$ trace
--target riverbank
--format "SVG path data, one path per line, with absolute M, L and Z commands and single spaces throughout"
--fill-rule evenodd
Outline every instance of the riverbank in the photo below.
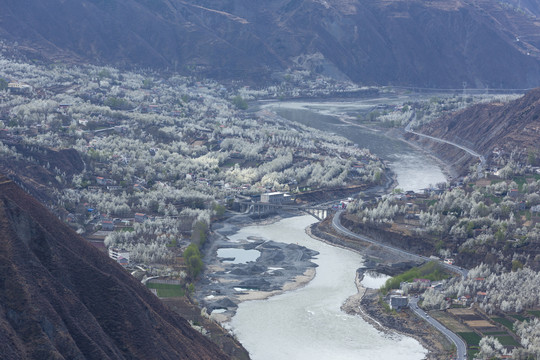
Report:
M 358 315 L 362 316 L 365 320 L 381 331 L 391 334 L 393 332 L 416 339 L 424 347 L 429 351 L 425 358 L 426 360 L 449 359 L 454 356 L 455 348 L 441 332 L 435 330 L 421 319 L 414 315 L 411 310 L 407 309 L 397 312 L 389 312 L 382 304 L 379 290 L 371 289 L 367 289 L 360 302 L 360 311 Z
M 228 322 L 235 315 L 237 307 L 241 302 L 253 300 L 262 300 L 289 291 L 298 289 L 306 285 L 315 277 L 317 265 L 311 261 L 319 253 L 297 243 L 287 244 L 282 242 L 264 239 L 255 235 L 239 236 L 239 231 L 250 226 L 260 226 L 271 225 L 277 221 L 293 216 L 277 215 L 261 220 L 255 220 L 246 215 L 235 215 L 230 218 L 213 226 L 205 253 L 206 270 L 202 279 L 198 284 L 195 296 L 200 305 L 212 318 L 221 323 Z M 261 253 L 258 257 L 245 261 L 239 261 L 245 251 L 255 251 Z M 220 257 L 217 252 L 221 249 L 232 250 L 238 259 L 234 257 Z
M 407 139 L 405 136 L 406 132 L 402 128 L 398 129 L 392 129 L 386 132 L 385 135 L 399 140 L 405 143 L 419 151 L 421 151 L 427 156 L 433 160 L 438 164 L 442 171 L 445 176 L 450 180 L 455 179 L 461 176 L 461 171 L 450 164 L 442 158 L 434 151 L 417 143 Z
M 340 248 L 362 256 L 354 263 L 349 263 L 345 266 L 352 271 L 356 269 L 353 288 L 357 290 L 355 295 L 348 289 L 336 303 L 336 314 L 343 313 L 355 316 L 361 316 L 363 320 L 386 335 L 381 335 L 389 340 L 399 342 L 413 337 L 429 352 L 428 359 L 432 359 L 444 353 L 444 345 L 439 345 L 436 334 L 429 334 L 429 328 L 424 332 L 412 331 L 414 323 L 410 327 L 409 331 L 404 330 L 407 326 L 397 327 L 399 318 L 392 323 L 387 319 L 379 320 L 383 313 L 372 310 L 379 304 L 364 304 L 366 299 L 372 290 L 362 286 L 364 273 L 367 269 L 388 274 L 394 274 L 414 265 L 409 259 L 403 258 L 396 259 L 396 255 L 374 246 L 353 249 L 322 236 L 316 224 L 306 218 L 300 222 L 312 225 L 302 228 L 305 236 L 290 232 L 292 221 L 280 216 L 269 218 L 261 222 L 242 216 L 236 216 L 224 224 L 219 224 L 212 234 L 216 259 L 208 268 L 208 283 L 204 285 L 198 299 L 200 304 L 213 319 L 236 332 L 235 321 L 245 323 L 246 319 L 238 320 L 236 316 L 239 304 L 243 303 L 241 309 L 254 306 L 250 300 L 266 299 L 272 296 L 283 293 L 298 289 L 312 283 L 319 283 L 322 279 L 315 279 L 316 266 L 311 260 L 319 253 L 306 248 L 318 249 L 322 246 L 314 243 L 311 239 L 320 244 L 325 243 L 336 249 Z M 242 249 L 257 249 L 261 251 L 261 256 L 248 264 L 228 264 L 217 256 L 217 249 L 226 245 Z M 319 275 L 333 282 L 341 282 L 339 289 L 350 287 L 344 283 L 352 281 L 327 268 L 337 265 L 335 255 L 331 262 L 325 261 Z M 276 287 L 270 290 L 263 290 L 254 288 L 277 275 L 276 281 L 271 284 Z M 309 307 L 300 309 L 299 318 L 294 319 L 301 323 L 306 310 L 308 318 L 315 313 L 310 302 Z M 250 288 L 239 288 L 238 281 L 245 283 L 254 277 L 259 280 Z M 278 244 L 279 236 L 286 236 L 288 244 Z M 282 271 L 288 271 L 287 277 L 280 277 Z M 407 337 L 392 337 L 396 332 Z M 286 255 L 289 250 L 295 252 L 295 256 Z M 305 263 L 306 257 L 308 253 L 310 265 Z M 280 221 L 279 226 L 273 226 L 276 221 Z M 314 293 L 305 297 L 310 300 Z M 295 242 L 305 243 L 304 247 Z M 345 259 L 342 253 L 338 258 Z M 287 263 L 286 257 L 293 261 Z M 305 289 L 313 290 L 311 285 Z M 257 313 L 256 318 L 264 315 Z M 251 268 L 257 271 L 250 272 Z M 279 274 L 272 275 L 273 271 Z M 267 255 L 262 254 L 268 250 Z
M 247 301 L 240 303 L 235 316 L 226 326 L 230 328 L 255 359 L 261 360 L 274 359 L 320 359 L 325 358 L 352 359 L 362 357 L 378 360 L 383 360 L 392 357 L 410 360 L 422 359 L 428 351 L 417 341 L 409 337 L 393 338 L 381 333 L 358 316 L 349 315 L 341 310 L 342 303 L 358 290 L 354 284 L 357 268 L 364 266 L 366 260 L 356 252 L 336 246 L 332 246 L 307 235 L 305 229 L 314 223 L 314 219 L 308 216 L 300 216 L 295 218 L 285 219 L 275 224 L 263 227 L 251 226 L 240 230 L 242 238 L 257 233 L 260 237 L 278 241 L 282 240 L 293 244 L 297 242 L 319 252 L 314 262 L 320 266 L 316 268 L 317 275 L 305 286 L 300 289 L 272 297 L 264 301 Z M 367 281 L 372 284 L 378 276 L 370 276 Z
M 406 131 L 402 128 L 391 128 L 393 129 L 382 128 L 375 126 L 368 126 L 354 122 L 343 116 L 338 118 L 342 123 L 347 125 L 362 128 L 371 131 L 379 132 L 386 136 L 403 142 L 415 149 L 422 152 L 437 163 L 445 176 L 449 179 L 454 179 L 460 176 L 460 171 L 438 156 L 436 152 L 417 143 L 405 138 Z
M 396 333 L 416 339 L 419 343 L 429 351 L 424 359 L 431 360 L 452 357 L 453 347 L 443 335 L 435 331 L 429 331 L 430 327 L 425 325 L 408 309 L 398 312 L 392 312 L 387 310 L 382 304 L 380 290 L 367 288 L 362 285 L 362 280 L 365 273 L 370 269 L 362 268 L 357 270 L 355 282 L 358 291 L 357 294 L 350 296 L 343 304 L 341 308 L 346 314 L 360 316 L 367 322 L 380 331 L 390 336 Z

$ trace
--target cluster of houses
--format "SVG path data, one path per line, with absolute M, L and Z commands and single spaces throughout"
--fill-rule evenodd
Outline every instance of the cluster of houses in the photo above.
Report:
M 116 183 L 117 182 L 112 179 L 105 178 L 103 177 L 98 177 L 100 176 L 96 177 L 96 183 L 99 185 L 104 186 L 111 185 L 115 185 Z
M 114 231 L 117 226 L 124 227 L 133 225 L 131 219 L 122 219 L 116 218 L 111 220 L 107 214 L 101 214 L 100 217 L 101 231 Z M 147 214 L 141 213 L 136 213 L 134 216 L 133 221 L 138 223 L 142 223 L 151 218 Z
M 443 282 L 441 281 L 432 282 L 431 280 L 419 278 L 418 279 L 414 279 L 412 283 L 408 282 L 404 282 L 400 284 L 400 289 L 394 289 L 389 292 L 385 298 L 385 301 L 389 304 L 390 308 L 398 311 L 408 306 L 408 297 L 403 294 L 408 293 L 422 293 L 429 288 L 439 291 L 443 291 Z M 465 294 L 453 299 L 447 298 L 446 300 L 449 306 L 453 305 L 466 307 L 470 306 L 475 302 L 483 302 L 487 299 L 488 293 L 484 291 L 477 291 L 476 294 Z M 484 282 L 486 278 L 481 277 L 474 279 L 477 282 Z
M 16 82 L 11 82 L 9 83 L 8 84 L 8 89 L 11 93 L 18 94 L 27 94 L 31 93 L 33 89 L 30 85 L 22 83 Z

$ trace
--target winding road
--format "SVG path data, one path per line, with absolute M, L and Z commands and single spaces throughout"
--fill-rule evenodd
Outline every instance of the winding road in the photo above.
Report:
M 332 222 L 333 228 L 338 232 L 345 235 L 367 242 L 397 253 L 413 258 L 424 261 L 432 261 L 435 259 L 409 252 L 402 249 L 379 242 L 360 234 L 355 233 L 344 227 L 341 223 L 340 217 L 344 210 L 338 210 L 334 215 Z M 466 277 L 468 273 L 468 270 L 462 268 L 454 265 L 447 264 L 441 261 L 439 261 L 441 265 L 450 271 L 462 276 Z
M 457 143 L 443 139 L 427 135 L 413 131 L 411 128 L 412 121 L 407 124 L 404 130 L 409 133 L 432 140 L 437 142 L 444 143 L 451 145 L 460 149 L 479 159 L 480 163 L 477 169 L 478 176 L 485 167 L 486 161 L 485 157 L 477 152 L 471 149 Z
M 436 320 L 432 318 L 417 306 L 418 298 L 409 297 L 409 302 L 410 308 L 420 317 L 433 326 L 442 333 L 456 346 L 457 358 L 459 360 L 465 360 L 467 355 L 465 342 L 455 334 Z M 374 240 L 363 235 L 355 233 L 344 227 L 341 223 L 340 217 L 344 210 L 339 210 L 334 215 L 332 222 L 333 227 L 338 233 L 367 242 L 397 253 L 421 260 L 427 261 L 431 261 L 434 259 L 406 251 Z M 466 278 L 468 272 L 467 270 L 457 266 L 440 262 L 440 264 L 449 270 Z
M 443 325 L 438 321 L 429 316 L 426 312 L 419 308 L 417 304 L 419 298 L 411 297 L 409 299 L 409 306 L 412 311 L 418 316 L 423 319 L 438 330 L 450 340 L 453 342 L 456 347 L 457 357 L 458 360 L 465 360 L 467 355 L 466 349 L 467 349 L 465 342 L 458 336 Z

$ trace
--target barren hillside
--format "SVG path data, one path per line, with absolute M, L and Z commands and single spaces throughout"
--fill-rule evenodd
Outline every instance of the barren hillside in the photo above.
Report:
M 41 205 L 5 177 L 0 176 L 0 359 L 223 359 L 227 358 L 210 341 L 191 328 L 187 321 L 166 309 L 160 301 L 118 265 L 87 243 L 50 213 Z

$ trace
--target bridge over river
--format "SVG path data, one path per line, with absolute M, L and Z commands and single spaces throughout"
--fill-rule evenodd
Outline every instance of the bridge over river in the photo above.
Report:
M 317 206 L 288 204 L 275 203 L 261 202 L 240 202 L 240 210 L 245 213 L 256 214 L 260 216 L 266 214 L 275 213 L 279 211 L 301 211 L 306 213 L 314 217 L 318 220 L 321 221 L 325 219 L 333 209 L 330 207 L 321 205 Z

